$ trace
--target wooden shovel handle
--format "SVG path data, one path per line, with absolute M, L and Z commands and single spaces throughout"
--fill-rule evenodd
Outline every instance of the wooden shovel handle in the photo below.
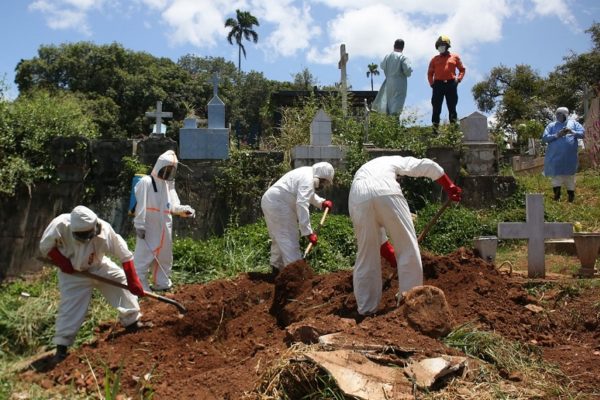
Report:
M 431 229 L 437 221 L 443 212 L 448 208 L 451 203 L 451 199 L 449 197 L 442 206 L 436 213 L 432 218 L 426 225 L 421 233 L 418 237 L 418 242 L 420 243 Z

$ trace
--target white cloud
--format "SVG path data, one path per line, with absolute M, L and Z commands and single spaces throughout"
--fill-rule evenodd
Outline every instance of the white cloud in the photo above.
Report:
M 355 0 L 315 0 L 315 2 L 339 10 L 337 17 L 327 23 L 328 43 L 319 48 L 312 48 L 307 54 L 308 60 L 316 63 L 331 64 L 336 63 L 339 58 L 339 44 L 345 43 L 351 57 L 368 57 L 378 61 L 391 50 L 394 39 L 400 37 L 406 41 L 405 54 L 416 64 L 426 63 L 435 54 L 434 45 L 435 41 L 440 34 L 448 35 L 452 40 L 452 47 L 455 52 L 468 54 L 480 45 L 501 40 L 503 24 L 507 18 L 524 14 L 529 17 L 546 16 L 554 14 L 562 16 L 563 23 L 574 19 L 568 8 L 566 0 L 459 0 L 452 2 L 441 0 L 433 0 L 418 2 L 410 0 L 386 0 L 367 3 Z
M 299 51 L 310 47 L 311 41 L 321 33 L 321 29 L 311 16 L 310 11 L 310 6 L 303 4 L 299 7 L 293 6 L 294 0 L 264 0 L 260 1 L 255 1 L 255 8 L 251 11 L 259 20 L 261 26 L 274 25 L 272 32 L 264 38 L 259 35 L 259 45 L 265 52 L 268 58 L 274 58 L 278 56 L 282 56 L 286 57 L 295 55 Z
M 104 0 L 37 0 L 30 3 L 28 9 L 31 11 L 37 11 L 42 13 L 45 17 L 47 25 L 52 29 L 72 29 L 80 32 L 86 35 L 90 35 L 91 33 L 87 18 L 88 12 L 93 9 L 98 9 L 102 7 Z

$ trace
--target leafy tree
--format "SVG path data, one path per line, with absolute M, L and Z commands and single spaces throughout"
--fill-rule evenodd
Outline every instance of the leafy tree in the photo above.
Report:
M 370 63 L 372 64 L 368 64 L 368 70 L 366 73 L 367 78 L 371 77 L 370 78 L 371 82 L 371 91 L 373 91 L 373 76 L 377 76 L 381 74 L 380 73 L 378 69 L 378 65 L 374 63 Z
M 238 46 L 238 72 L 241 72 L 241 54 L 243 54 L 246 59 L 246 51 L 244 46 L 242 43 L 242 37 L 257 44 L 258 38 L 258 34 L 252 29 L 254 25 L 259 26 L 259 23 L 256 17 L 246 11 L 241 11 L 237 8 L 236 13 L 236 19 L 232 18 L 228 18 L 225 23 L 225 27 L 231 28 L 227 36 L 228 42 L 233 45 L 233 40 L 235 37 L 235 41 Z
M 502 65 L 493 68 L 485 80 L 473 86 L 472 92 L 479 110 L 486 112 L 496 112 L 499 127 L 506 128 L 518 121 L 531 120 L 546 121 L 546 112 L 549 105 L 543 95 L 544 79 L 528 65 L 517 65 L 513 69 Z
M 93 138 L 98 135 L 97 127 L 86 113 L 81 103 L 77 97 L 68 93 L 53 93 L 43 90 L 29 92 L 11 103 L 0 99 L 0 177 L 0 194 L 12 196 L 18 186 L 23 185 L 30 187 L 36 180 L 53 178 L 53 173 L 51 159 L 51 151 L 48 147 L 52 139 L 59 136 L 66 137 L 80 137 Z
M 298 90 L 305 90 L 309 91 L 313 89 L 313 87 L 318 85 L 318 80 L 310 71 L 306 66 L 302 71 L 292 75 L 293 79 L 293 84 L 292 88 Z
M 572 53 L 564 58 L 564 64 L 558 66 L 549 76 L 547 82 L 546 94 L 554 106 L 565 106 L 574 111 L 579 115 L 583 115 L 583 99 L 586 89 L 594 88 L 596 91 L 600 91 L 600 23 L 594 23 L 586 32 L 590 34 L 593 42 L 593 47 L 590 52 L 579 54 Z
M 53 46 L 41 46 L 38 50 L 38 56 L 28 60 L 21 60 L 16 68 L 16 80 L 20 93 L 38 89 L 46 89 L 51 93 L 66 92 L 75 93 L 100 129 L 103 138 L 118 138 L 129 137 L 148 132 L 151 121 L 144 118 L 144 113 L 154 108 L 157 100 L 162 100 L 166 110 L 173 111 L 175 119 L 181 119 L 186 113 L 181 101 L 195 95 L 198 83 L 193 80 L 191 74 L 167 58 L 158 58 L 146 53 L 127 50 L 117 43 L 99 46 L 88 42 L 78 42 Z

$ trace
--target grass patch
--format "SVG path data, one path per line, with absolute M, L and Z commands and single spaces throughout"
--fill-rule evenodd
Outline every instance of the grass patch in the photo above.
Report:
M 542 359 L 539 351 L 536 347 L 508 340 L 495 333 L 480 331 L 470 324 L 464 324 L 453 331 L 444 340 L 446 345 L 459 349 L 467 355 L 483 362 L 473 382 L 489 396 L 477 397 L 472 398 L 513 398 L 517 399 L 536 398 L 555 398 L 560 395 L 566 398 L 576 398 L 577 394 L 570 391 L 563 374 L 558 367 L 547 363 Z M 454 390 L 451 384 L 447 390 Z

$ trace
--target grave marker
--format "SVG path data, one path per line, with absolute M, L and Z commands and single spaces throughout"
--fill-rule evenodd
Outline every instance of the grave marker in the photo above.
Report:
M 503 239 L 524 239 L 528 240 L 528 278 L 545 278 L 545 251 L 544 240 L 548 238 L 569 238 L 573 236 L 573 229 L 571 223 L 554 223 L 544 222 L 544 206 L 542 194 L 526 194 L 526 223 L 506 222 L 498 224 L 498 238 Z
M 162 102 L 157 100 L 156 107 L 156 111 L 152 112 L 146 112 L 144 116 L 151 118 L 155 118 L 156 120 L 154 128 L 151 133 L 153 134 L 162 135 L 166 133 L 166 125 L 163 133 L 162 118 L 172 118 L 172 112 L 162 112 Z

